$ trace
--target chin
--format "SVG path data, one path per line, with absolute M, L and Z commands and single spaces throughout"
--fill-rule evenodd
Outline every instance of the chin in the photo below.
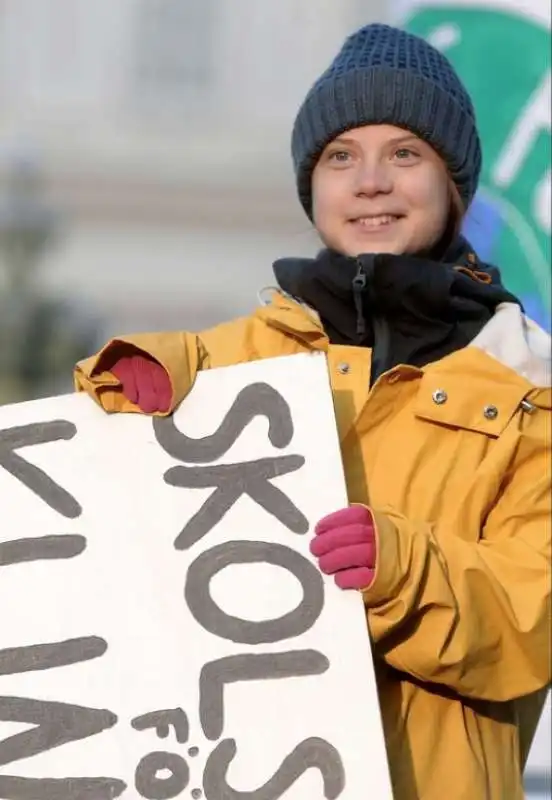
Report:
M 383 254 L 400 255 L 405 252 L 405 248 L 402 243 L 383 240 L 379 241 L 368 241 L 364 240 L 360 242 L 357 241 L 344 243 L 340 250 L 351 257 L 357 257 L 364 254 Z

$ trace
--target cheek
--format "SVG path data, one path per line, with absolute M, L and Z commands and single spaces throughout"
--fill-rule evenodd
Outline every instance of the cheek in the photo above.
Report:
M 332 203 L 328 201 L 328 197 L 323 191 L 317 194 L 313 192 L 312 201 L 312 220 L 315 227 L 323 239 L 327 234 L 331 233 L 332 228 L 335 227 L 335 213 Z
M 331 180 L 331 176 L 325 174 L 315 175 L 313 176 L 312 189 L 312 197 L 313 219 L 315 225 L 323 234 L 326 229 L 335 226 L 336 222 L 339 218 L 340 209 L 342 205 L 341 194 L 335 180 Z
M 428 180 L 413 181 L 408 193 L 412 210 L 421 218 L 425 219 L 429 228 L 444 228 L 448 219 L 450 204 L 449 190 L 447 180 L 438 176 L 428 176 Z

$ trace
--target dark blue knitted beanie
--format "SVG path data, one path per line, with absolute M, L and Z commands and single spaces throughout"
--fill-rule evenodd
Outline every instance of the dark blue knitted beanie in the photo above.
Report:
M 312 216 L 311 180 L 313 170 L 324 147 L 337 136 L 347 130 L 369 124 L 391 124 L 411 131 L 433 146 L 445 162 L 466 208 L 476 192 L 481 166 L 481 149 L 472 102 L 451 64 L 442 54 L 420 37 L 383 24 L 373 24 L 362 28 L 348 38 L 330 66 L 312 87 L 298 113 L 292 134 L 292 153 L 300 201 L 308 215 Z

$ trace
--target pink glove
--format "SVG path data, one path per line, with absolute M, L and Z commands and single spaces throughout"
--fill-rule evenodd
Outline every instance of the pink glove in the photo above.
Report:
M 352 506 L 324 517 L 315 527 L 315 537 L 311 542 L 310 551 L 318 560 L 320 570 L 324 573 L 333 575 L 338 588 L 363 590 L 370 586 L 375 576 L 376 558 L 376 540 L 374 523 L 372 513 L 364 506 Z
M 123 394 L 128 401 L 138 406 L 142 412 L 149 414 L 156 412 L 167 412 L 170 407 L 172 396 L 172 388 L 168 374 L 161 364 L 147 355 L 136 350 L 131 350 L 128 355 L 123 355 L 117 359 L 113 365 L 109 367 L 109 371 L 120 381 Z

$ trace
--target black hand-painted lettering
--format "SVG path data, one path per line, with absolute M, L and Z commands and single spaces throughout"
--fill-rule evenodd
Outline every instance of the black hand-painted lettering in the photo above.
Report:
M 190 611 L 198 623 L 212 634 L 236 643 L 247 644 L 273 643 L 303 635 L 313 626 L 323 610 L 324 600 L 324 586 L 322 577 L 318 570 L 298 552 L 282 545 L 258 541 L 230 541 L 203 552 L 193 561 L 188 570 L 185 586 L 185 598 Z M 210 583 L 214 576 L 227 566 L 253 563 L 266 563 L 286 569 L 300 582 L 304 597 L 295 609 L 279 618 L 265 621 L 251 621 L 228 615 L 214 602 L 210 592 Z
M 189 768 L 185 760 L 175 754 L 164 752 L 153 752 L 142 759 L 135 773 L 135 785 L 140 796 L 149 800 L 170 800 L 177 797 L 187 788 L 189 781 Z M 165 771 L 172 773 L 167 777 L 158 777 L 158 773 Z
M 293 677 L 302 677 L 322 674 L 328 670 L 329 662 L 326 656 L 314 650 L 303 650 L 290 652 L 251 654 L 240 654 L 219 659 L 205 664 L 201 670 L 199 686 L 200 699 L 199 712 L 201 725 L 206 738 L 214 741 L 222 736 L 224 725 L 224 689 L 226 685 L 242 681 L 250 681 L 283 679 Z
M 75 535 L 53 535 L 49 536 L 28 538 L 4 542 L 0 542 L 0 566 L 7 566 L 27 562 L 46 560 L 60 560 L 73 558 L 83 553 L 86 548 L 86 540 L 83 536 Z
M 280 393 L 266 383 L 254 383 L 240 391 L 217 431 L 213 434 L 197 439 L 186 436 L 177 429 L 173 418 L 154 418 L 153 425 L 157 440 L 164 450 L 175 459 L 188 463 L 211 463 L 224 455 L 237 440 L 247 425 L 257 416 L 265 416 L 269 423 L 268 437 L 273 446 L 282 449 L 292 441 L 294 430 L 289 406 Z
M 15 697 L 0 697 L 0 721 L 26 723 L 36 726 L 30 730 L 16 734 L 0 742 L 0 767 L 50 750 L 65 744 L 94 736 L 114 726 L 117 722 L 117 716 L 109 710 L 88 708 L 57 702 Z
M 155 711 L 135 718 L 131 722 L 133 729 L 141 732 L 153 728 L 159 738 L 166 739 L 169 735 L 171 726 L 174 730 L 177 742 L 181 744 L 188 742 L 189 732 L 189 724 L 188 717 L 182 708 L 175 708 L 177 709 Z
M 48 506 L 67 518 L 74 519 L 82 514 L 82 508 L 75 498 L 50 478 L 44 471 L 27 461 L 14 451 L 20 448 L 62 440 L 71 440 L 77 432 L 75 425 L 69 421 L 61 420 L 41 423 L 36 423 L 0 430 L 0 466 L 42 499 Z
M 108 647 L 107 642 L 102 638 L 90 636 L 60 642 L 20 647 L 0 650 L 0 676 L 5 675 L 17 674 L 32 671 L 41 671 L 93 660 L 104 655 Z
M 181 550 L 187 549 L 196 543 L 218 523 L 242 495 L 247 495 L 294 533 L 303 534 L 309 530 L 308 520 L 287 496 L 284 492 L 269 482 L 273 479 L 299 469 L 305 464 L 303 456 L 291 455 L 280 457 L 262 459 L 250 462 L 209 467 L 174 467 L 165 472 L 165 481 L 170 485 L 188 488 L 217 487 L 196 514 L 192 516 L 175 541 L 175 548 Z
M 311 738 L 302 742 L 285 758 L 277 772 L 260 788 L 253 790 L 237 790 L 228 785 L 227 778 L 228 769 L 237 752 L 236 742 L 232 739 L 226 739 L 220 742 L 207 759 L 203 777 L 204 792 L 207 800 L 277 800 L 310 768 L 318 769 L 322 778 L 324 797 L 328 800 L 336 800 L 345 789 L 345 773 L 340 753 L 331 745 L 321 738 Z
M 127 784 L 120 780 L 109 778 L 74 778 L 52 779 L 33 779 L 20 777 L 0 775 L 0 799 L 5 800 L 113 800 L 121 796 L 127 788 Z

